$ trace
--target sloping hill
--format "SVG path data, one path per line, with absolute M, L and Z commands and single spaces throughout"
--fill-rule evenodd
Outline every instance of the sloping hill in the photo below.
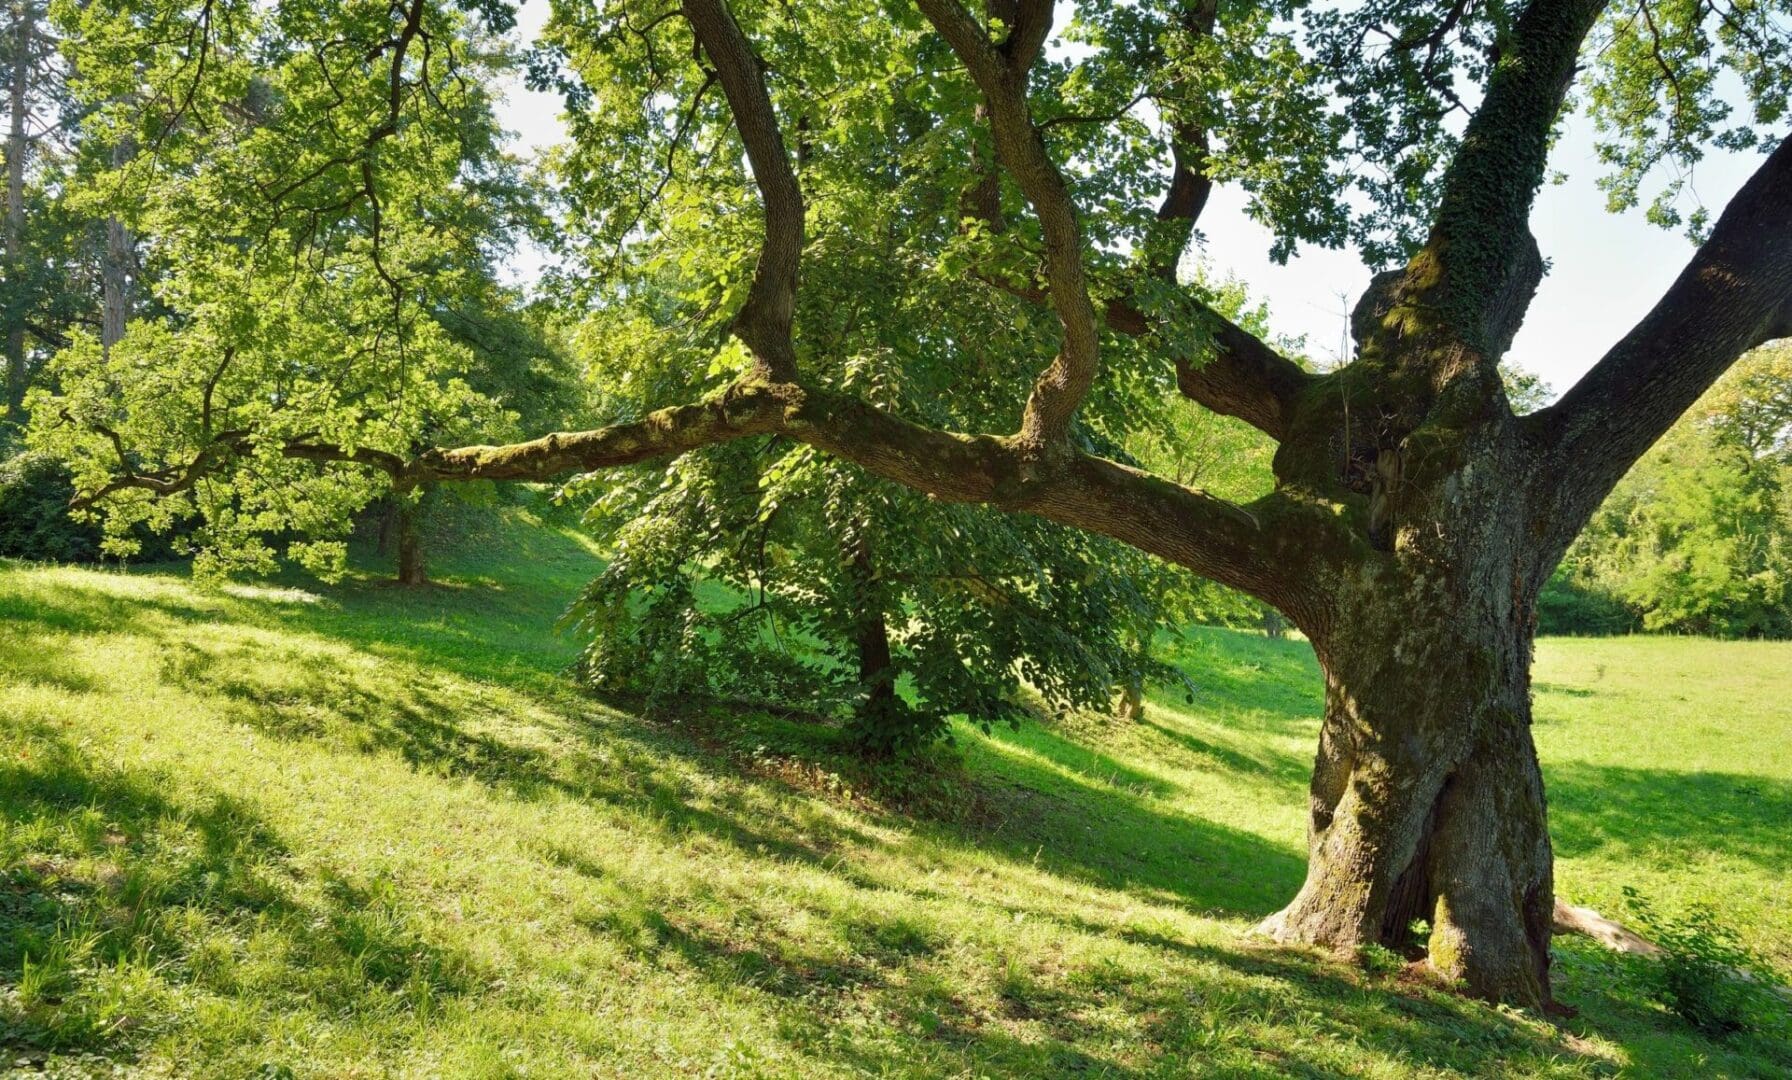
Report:
M 1640 998 L 1602 953 L 1564 942 L 1562 995 L 1585 1009 L 1564 1031 L 1415 984 L 1252 944 L 1241 932 L 1292 894 L 1302 875 L 1302 807 L 1317 718 L 1317 672 L 1303 644 L 1199 630 L 1177 648 L 1198 694 L 1160 696 L 1146 724 L 1082 721 L 958 737 L 963 765 L 873 780 L 826 755 L 827 738 L 788 720 L 691 715 L 643 719 L 589 700 L 560 675 L 574 648 L 548 627 L 594 564 L 574 535 L 512 509 L 502 528 L 434 568 L 444 583 L 416 594 L 370 580 L 205 591 L 178 575 L 0 565 L 0 1036 L 7 1061 L 77 1073 L 123 1068 L 185 1076 L 551 1075 L 1284 1076 L 1782 1076 L 1792 1065 L 1786 1048 L 1755 1040 L 1710 1044 Z M 1539 663 L 1540 737 L 1551 775 L 1564 894 L 1611 907 L 1622 884 L 1638 884 L 1669 909 L 1700 898 L 1719 902 L 1792 967 L 1786 872 L 1792 828 L 1792 648 L 1681 641 L 1549 642 Z

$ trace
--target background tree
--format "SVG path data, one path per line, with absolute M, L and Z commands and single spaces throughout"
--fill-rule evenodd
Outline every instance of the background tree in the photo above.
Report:
M 107 213 L 114 240 L 120 229 L 144 238 L 158 309 L 115 340 L 108 321 L 97 338 L 77 333 L 53 364 L 32 443 L 67 460 L 83 489 L 103 491 L 97 476 L 133 472 L 104 517 L 111 551 L 135 548 L 134 526 L 201 518 L 192 539 L 202 571 L 267 570 L 280 552 L 325 573 L 340 567 L 351 514 L 384 491 L 404 505 L 399 576 L 414 583 L 425 573 L 411 508 L 427 484 L 404 464 L 426 445 L 515 428 L 504 397 L 521 398 L 538 424 L 568 397 L 542 385 L 566 376 L 513 294 L 496 286 L 494 264 L 535 216 L 526 185 L 505 155 L 479 68 L 505 60 L 481 47 L 489 31 L 482 19 L 413 4 L 395 25 L 389 8 L 285 5 L 278 12 L 214 7 L 193 18 L 152 5 L 89 7 L 66 13 L 78 85 L 91 110 L 85 129 L 95 146 L 143 148 L 94 171 L 79 194 L 84 206 Z M 210 468 L 229 460 L 230 483 L 219 482 Z M 181 460 L 198 447 L 203 461 Z
M 1171 4 L 1092 5 L 1067 29 L 1087 50 L 1048 51 L 1056 7 L 1045 0 L 993 3 L 987 15 L 950 0 L 883 6 L 686 0 L 675 10 L 635 3 L 560 6 L 549 42 L 569 64 L 575 109 L 570 195 L 577 237 L 633 266 L 634 243 L 680 217 L 705 223 L 729 270 L 707 286 L 735 339 L 716 359 L 731 381 L 699 399 L 591 431 L 403 456 L 384 410 L 295 429 L 245 395 L 254 436 L 227 441 L 201 423 L 193 379 L 127 396 L 65 445 L 92 495 L 181 494 L 293 458 L 381 463 L 406 480 L 535 479 L 642 462 L 729 441 L 780 434 L 947 502 L 982 503 L 1106 535 L 1272 604 L 1308 636 L 1326 677 L 1327 703 L 1310 796 L 1309 876 L 1294 900 L 1261 928 L 1276 939 L 1342 950 L 1406 942 L 1415 918 L 1428 921 L 1430 966 L 1484 997 L 1547 1005 L 1554 869 L 1530 721 L 1529 672 L 1539 590 L 1562 554 L 1622 475 L 1744 351 L 1792 331 L 1792 150 L 1783 130 L 1790 60 L 1784 7 L 1609 9 L 1597 0 L 1306 10 Z M 1643 182 L 1649 161 L 1691 157 L 1710 142 L 1763 150 L 1760 164 L 1658 304 L 1555 404 L 1521 417 L 1512 411 L 1498 366 L 1545 268 L 1526 224 L 1563 104 L 1579 77 L 1609 138 L 1619 192 Z M 837 342 L 825 257 L 862 234 L 826 227 L 887 194 L 890 172 L 903 176 L 899 238 L 969 295 L 984 290 L 1038 310 L 1037 366 L 1031 390 L 973 434 L 925 415 L 900 416 L 842 378 L 852 353 Z M 1213 182 L 1239 182 L 1287 249 L 1353 237 L 1383 270 L 1355 309 L 1355 357 L 1333 372 L 1309 373 L 1175 279 Z M 346 147 L 301 141 L 275 175 L 332 176 L 353 206 L 399 208 L 367 182 L 367 148 L 411 145 L 388 118 L 412 103 L 402 43 L 454 16 L 428 9 L 280 7 L 280 32 L 307 43 L 357 40 L 326 82 L 294 63 L 285 100 L 293 117 L 328 115 Z M 1277 439 L 1274 491 L 1241 505 L 1114 461 L 1086 438 L 1103 396 L 1171 389 Z M 975 326 L 943 310 L 891 330 L 941 341 L 958 362 L 948 399 L 1008 384 L 978 378 Z M 169 57 L 180 51 L 122 31 L 85 37 Z M 285 186 L 239 189 L 262 213 L 284 205 Z M 896 298 L 938 293 L 904 261 Z M 677 196 L 656 180 L 681 153 L 691 160 Z M 1741 116 L 1715 93 L 1724 72 L 1743 83 Z M 459 192 L 452 181 L 409 192 L 423 205 Z M 93 351 L 74 350 L 67 371 L 94 369 Z M 1355 213 L 1342 194 L 1360 182 L 1368 210 Z M 362 218 L 361 236 L 383 236 L 377 208 Z
M 1624 628 L 1749 637 L 1792 637 L 1792 364 L 1792 348 L 1783 343 L 1753 352 L 1722 378 L 1614 489 L 1566 556 L 1557 584 L 1579 608 L 1562 614 L 1566 629 L 1584 631 L 1610 628 L 1598 620 L 1600 598 L 1621 606 Z M 1588 625 L 1583 611 L 1592 606 L 1595 621 Z M 1582 612 L 1579 623 L 1567 617 Z
M 5 218 L 0 240 L 0 333 L 5 336 L 7 433 L 21 424 L 20 408 L 26 390 L 43 357 L 64 343 L 69 326 L 93 309 L 84 289 L 100 261 L 87 223 L 65 203 L 68 176 L 77 165 L 79 107 L 70 92 L 67 68 L 45 6 L 35 0 L 19 0 L 6 6 L 0 28 L 0 79 L 5 87 Z

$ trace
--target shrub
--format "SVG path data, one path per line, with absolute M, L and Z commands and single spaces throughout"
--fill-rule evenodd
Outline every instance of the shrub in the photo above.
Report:
M 1538 600 L 1538 633 L 1544 635 L 1599 636 L 1633 633 L 1642 630 L 1642 620 L 1639 615 L 1601 586 L 1584 581 L 1566 566 L 1558 568 L 1545 583 Z
M 100 558 L 100 532 L 95 526 L 74 521 L 69 514 L 69 504 L 74 492 L 69 472 L 59 461 L 46 453 L 25 451 L 0 460 L 0 556 L 44 561 L 91 562 Z
M 101 546 L 103 537 L 97 524 L 74 521 L 68 509 L 75 492 L 70 472 L 60 460 L 42 451 L 22 451 L 0 458 L 0 557 L 49 562 L 95 563 L 105 557 Z M 133 527 L 131 535 L 138 540 L 139 549 L 129 562 L 156 562 L 176 557 L 181 538 L 191 533 L 191 525 L 183 522 L 161 535 L 140 524 Z
M 1665 951 L 1644 969 L 1651 995 L 1699 1031 L 1718 1038 L 1765 1027 L 1786 1008 L 1779 999 L 1771 967 L 1742 941 L 1739 932 L 1720 922 L 1710 907 L 1694 906 L 1686 916 L 1673 918 L 1660 915 L 1634 888 L 1625 887 L 1626 904 L 1641 932 Z

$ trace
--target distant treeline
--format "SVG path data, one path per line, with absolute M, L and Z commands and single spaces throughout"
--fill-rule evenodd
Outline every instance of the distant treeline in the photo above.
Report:
M 1781 341 L 1744 358 L 1631 472 L 1601 507 L 1546 588 L 1540 607 L 1540 633 L 1599 634 L 1653 631 L 1732 637 L 1792 638 L 1792 341 Z

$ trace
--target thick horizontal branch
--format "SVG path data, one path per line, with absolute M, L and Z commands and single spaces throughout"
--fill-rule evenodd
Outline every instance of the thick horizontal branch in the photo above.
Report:
M 306 438 L 289 441 L 281 451 L 289 457 L 320 462 L 353 462 L 383 470 L 402 488 L 440 481 L 542 481 L 670 457 L 741 438 L 779 433 L 943 501 L 985 504 L 1004 511 L 1027 512 L 1116 539 L 1274 604 L 1306 629 L 1315 629 L 1326 614 L 1312 563 L 1345 552 L 1352 541 L 1331 513 L 1277 493 L 1245 507 L 1101 458 L 1073 451 L 1041 458 L 1023 437 L 951 432 L 917 425 L 851 396 L 785 383 L 746 382 L 709 400 L 659 410 L 640 419 L 588 431 L 558 433 L 518 444 L 430 450 L 407 462 L 391 454 L 363 449 L 350 452 Z M 165 495 L 188 489 L 201 477 L 224 469 L 250 445 L 247 433 L 229 433 L 178 473 L 125 475 L 79 501 L 84 507 L 125 488 L 143 488 Z
M 1730 202 L 1708 238 L 1654 308 L 1556 404 L 1527 418 L 1547 465 L 1540 489 L 1552 560 L 1564 548 L 1627 469 L 1745 352 L 1769 340 L 1792 335 L 1792 140 L 1791 136 L 1776 149 Z
M 986 504 L 1002 510 L 1030 512 L 1064 524 L 1102 533 L 1277 605 L 1305 626 L 1322 617 L 1318 600 L 1305 589 L 1316 577 L 1299 569 L 1336 545 L 1314 542 L 1316 533 L 1335 529 L 1331 515 L 1275 494 L 1246 508 L 1098 457 L 1076 453 L 1041 459 L 1021 437 L 949 432 L 917 425 L 853 397 L 789 384 L 745 384 L 707 402 L 667 408 L 636 421 L 592 431 L 557 434 L 515 445 L 433 451 L 420 457 L 417 470 L 428 479 L 544 480 L 668 456 L 750 435 L 781 434 L 862 466 L 870 472 L 946 501 Z

